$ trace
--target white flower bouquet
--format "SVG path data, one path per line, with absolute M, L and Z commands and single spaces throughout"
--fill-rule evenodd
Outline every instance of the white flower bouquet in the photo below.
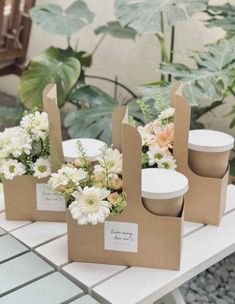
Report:
M 30 113 L 25 113 L 20 123 L 20 126 L 6 129 L 2 132 L 0 132 L 0 172 L 6 180 L 12 180 L 15 176 L 30 175 L 39 178 L 47 178 L 51 173 L 51 169 L 49 159 L 49 130 L 48 117 L 47 113 L 35 111 Z
M 79 155 L 76 162 L 64 165 L 57 173 L 52 173 L 48 183 L 54 190 L 64 195 L 69 209 L 73 218 L 80 225 L 104 223 L 105 219 L 110 215 L 120 214 L 126 206 L 126 196 L 122 189 L 123 184 L 122 177 L 122 154 L 116 149 L 108 148 L 106 145 L 101 151 L 100 157 L 94 165 L 87 156 L 82 144 L 78 141 L 78 147 Z
M 145 168 L 155 167 L 160 168 L 169 169 L 173 170 L 176 169 L 176 161 L 173 156 L 172 152 L 173 150 L 174 128 L 174 108 L 168 106 L 161 112 L 155 120 L 148 123 L 144 126 L 139 126 L 138 130 L 141 136 L 142 142 L 142 167 Z

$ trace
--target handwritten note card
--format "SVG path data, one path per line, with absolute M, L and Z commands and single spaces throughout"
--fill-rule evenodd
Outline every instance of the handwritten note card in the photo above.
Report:
M 107 250 L 111 250 L 127 252 L 137 252 L 138 250 L 138 224 L 134 223 L 120 222 L 109 221 L 105 221 L 104 228 L 105 240 L 104 249 Z
M 62 195 L 59 194 L 54 191 L 46 184 L 36 184 L 37 207 L 37 210 L 48 211 L 65 211 L 65 201 Z

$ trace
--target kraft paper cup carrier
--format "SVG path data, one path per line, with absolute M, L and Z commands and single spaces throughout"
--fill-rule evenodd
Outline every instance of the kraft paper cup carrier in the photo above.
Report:
M 213 225 L 219 225 L 225 209 L 226 193 L 229 175 L 228 158 L 228 150 L 231 149 L 231 145 L 226 151 L 213 151 L 216 152 L 220 152 L 223 154 L 210 152 L 214 152 L 206 150 L 210 153 L 203 153 L 203 151 L 196 151 L 198 147 L 195 148 L 194 142 L 191 137 L 192 144 L 188 143 L 189 139 L 190 118 L 191 114 L 191 108 L 185 97 L 182 96 L 182 89 L 180 85 L 173 95 L 174 102 L 176 103 L 179 110 L 175 112 L 175 125 L 180 127 L 175 128 L 175 135 L 174 146 L 179 147 L 174 150 L 174 156 L 177 161 L 177 170 L 187 176 L 189 183 L 189 190 L 184 197 L 185 207 L 185 220 Z M 216 159 L 218 163 L 214 168 L 211 172 L 211 164 L 215 163 Z M 212 173 L 219 177 L 209 177 Z M 203 165 L 204 163 L 205 169 L 202 173 Z M 208 176 L 200 176 L 208 174 Z M 191 163 L 192 169 L 189 164 L 189 163 Z
M 140 134 L 137 129 L 127 123 L 128 116 L 126 107 L 118 107 L 113 115 L 113 146 L 123 152 L 123 178 L 124 190 L 127 195 L 127 205 L 122 214 L 108 217 L 104 224 L 90 225 L 78 225 L 76 220 L 73 220 L 70 211 L 67 209 L 68 237 L 68 256 L 70 261 L 88 262 L 110 264 L 157 268 L 178 270 L 180 267 L 184 214 L 184 203 L 182 206 L 178 216 L 160 216 L 152 213 L 144 207 L 142 199 L 141 176 L 141 157 L 142 147 Z M 176 112 L 181 109 L 176 102 Z M 180 149 L 180 147 L 174 146 L 174 149 Z
M 62 221 L 66 221 L 65 202 L 63 197 L 57 194 L 50 189 L 47 184 L 48 178 L 43 179 L 39 179 L 33 176 L 26 175 L 16 177 L 11 181 L 3 179 L 4 192 L 6 216 L 6 219 L 11 220 L 15 220 Z M 44 111 L 48 113 L 49 127 L 50 153 L 50 159 L 52 170 L 52 172 L 56 172 L 64 162 L 62 144 L 60 114 L 57 104 L 56 84 L 50 84 L 45 89 L 43 95 L 43 103 Z

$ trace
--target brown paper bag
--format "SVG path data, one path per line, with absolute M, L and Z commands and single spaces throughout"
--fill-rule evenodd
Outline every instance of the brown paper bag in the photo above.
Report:
M 137 266 L 179 270 L 180 266 L 184 212 L 183 209 L 179 217 L 158 216 L 149 212 L 143 205 L 141 195 L 141 153 L 142 149 L 141 140 L 138 130 L 127 123 L 127 114 L 126 107 L 120 107 L 114 112 L 113 119 L 113 139 L 114 147 L 123 151 L 123 176 L 124 190 L 127 194 L 127 205 L 122 214 L 108 217 L 104 224 L 80 226 L 72 218 L 70 212 L 67 210 L 68 236 L 68 255 L 70 261 L 74 261 Z M 120 133 L 122 125 L 122 135 Z
M 27 175 L 25 176 L 19 176 L 10 181 L 10 180 L 3 179 L 4 192 L 6 215 L 6 219 L 10 220 L 51 221 L 66 221 L 65 204 L 64 199 L 51 191 L 46 184 L 48 179 L 49 178 L 39 179 L 33 176 Z M 60 113 L 57 105 L 56 84 L 49 84 L 45 89 L 43 95 L 43 101 L 44 111 L 48 113 L 49 127 L 50 151 L 50 158 L 52 170 L 54 172 L 58 170 L 64 162 L 62 144 Z

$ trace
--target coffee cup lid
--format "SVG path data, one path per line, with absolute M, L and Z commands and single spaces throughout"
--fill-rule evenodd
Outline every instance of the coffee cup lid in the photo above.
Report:
M 204 152 L 225 152 L 231 150 L 234 146 L 234 138 L 230 135 L 222 132 L 211 130 L 206 130 L 202 129 L 200 130 L 191 130 L 189 133 L 189 141 L 188 148 L 195 151 Z
M 157 168 L 148 168 L 146 169 L 142 169 L 142 197 L 152 199 L 171 199 L 176 198 L 182 196 L 187 192 L 188 188 L 188 179 L 182 174 L 176 171 L 172 170 L 163 169 Z
M 104 147 L 105 143 L 101 141 L 96 139 L 84 138 L 80 138 L 78 139 L 73 139 L 67 140 L 62 143 L 64 156 L 66 162 L 74 162 L 78 157 L 78 141 L 80 141 L 84 148 L 87 153 L 87 155 L 92 161 L 96 161 L 99 156 L 101 152 L 101 148 Z

